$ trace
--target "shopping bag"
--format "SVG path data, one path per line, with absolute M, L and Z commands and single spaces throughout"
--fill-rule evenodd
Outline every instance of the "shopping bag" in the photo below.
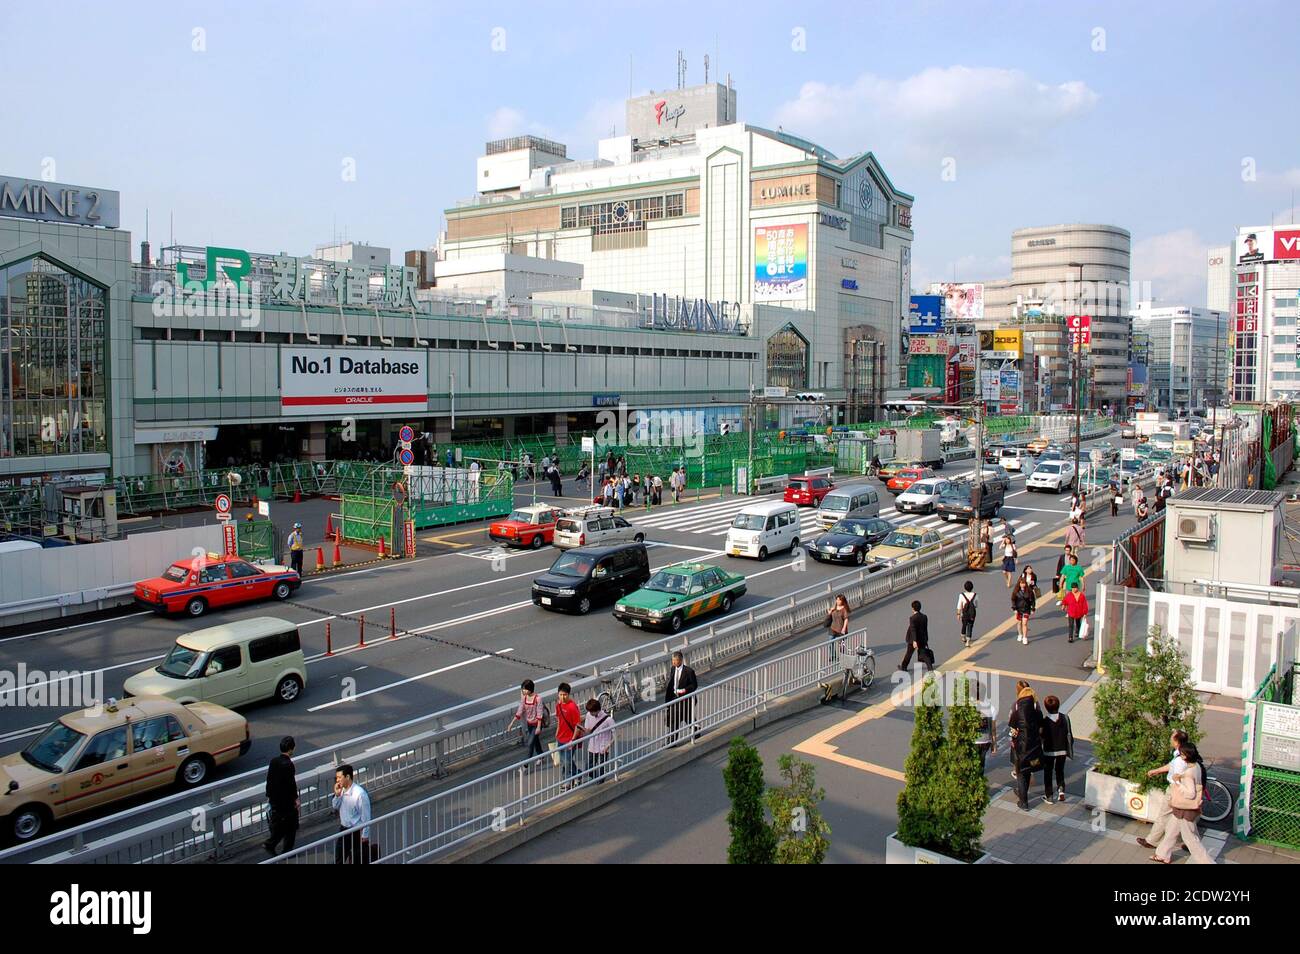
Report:
M 1090 622 L 1086 616 L 1081 622 L 1079 630 L 1079 639 L 1087 639 L 1090 634 Z
M 551 741 L 553 742 L 548 743 L 548 748 L 553 764 L 558 767 L 560 764 L 560 759 L 557 742 Z

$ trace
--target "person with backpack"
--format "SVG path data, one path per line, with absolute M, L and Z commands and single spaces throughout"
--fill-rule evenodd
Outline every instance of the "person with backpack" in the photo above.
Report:
M 521 684 L 521 699 L 514 715 L 506 730 L 508 733 L 518 722 L 523 724 L 526 743 L 528 747 L 527 757 L 541 754 L 543 750 L 542 739 L 542 730 L 550 725 L 550 711 L 536 691 L 534 681 L 526 678 Z
M 1043 705 L 1046 713 L 1042 726 L 1043 768 L 1044 780 L 1044 802 L 1049 805 L 1054 801 L 1064 802 L 1066 798 L 1064 776 L 1066 758 L 1074 758 L 1074 741 L 1071 724 L 1068 716 L 1060 711 L 1060 699 L 1053 694 L 1044 699 Z M 1055 777 L 1055 792 L 1052 784 Z
M 1179 755 L 1187 767 L 1174 775 L 1167 794 L 1172 821 L 1150 860 L 1169 865 L 1175 845 L 1180 838 L 1190 855 L 1190 862 L 1197 864 L 1215 864 L 1199 839 L 1197 824 L 1202 811 L 1206 770 L 1203 760 L 1194 744 L 1187 742 L 1180 746 Z
M 1026 578 L 1022 576 L 1019 580 L 1015 589 L 1012 593 L 1011 602 L 1017 624 L 1018 642 L 1025 645 L 1029 643 L 1028 634 L 1029 622 L 1036 609 L 1036 600 L 1034 592 Z
M 978 596 L 974 590 L 974 583 L 968 579 L 964 585 L 962 592 L 958 594 L 956 613 L 960 628 L 962 641 L 965 647 L 970 647 L 973 639 L 974 628 L 978 606 Z
M 557 688 L 556 723 L 556 743 L 559 748 L 559 753 L 561 768 L 562 788 L 567 789 L 573 785 L 579 772 L 577 761 L 578 748 L 571 744 L 580 737 L 583 718 L 581 711 L 571 695 L 572 690 L 570 684 L 562 681 Z
M 1042 723 L 1043 719 L 1033 690 L 1027 681 L 1022 679 L 1017 682 L 1017 697 L 1008 721 L 1012 742 L 1012 753 L 1013 775 L 1017 783 L 1016 790 L 1018 807 L 1023 810 L 1029 810 L 1028 793 L 1032 772 L 1043 770 Z

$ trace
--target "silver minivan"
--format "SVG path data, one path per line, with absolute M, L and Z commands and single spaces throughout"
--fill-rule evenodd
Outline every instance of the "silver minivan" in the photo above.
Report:
M 645 533 L 609 508 L 595 505 L 567 512 L 557 520 L 553 540 L 554 545 L 561 549 L 619 542 L 644 542 Z
M 824 529 L 828 529 L 841 519 L 852 518 L 866 518 L 879 516 L 880 502 L 878 491 L 872 486 L 861 484 L 840 486 L 834 489 L 823 498 L 817 514 L 818 524 Z

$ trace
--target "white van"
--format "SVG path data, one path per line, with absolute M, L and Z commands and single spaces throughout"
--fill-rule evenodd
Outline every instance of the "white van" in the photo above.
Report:
M 784 502 L 769 502 L 750 505 L 743 508 L 736 514 L 727 532 L 725 549 L 728 556 L 751 556 L 763 562 L 770 553 L 784 550 L 794 550 L 799 545 L 800 519 L 797 504 Z
M 297 627 L 293 622 L 271 617 L 257 617 L 203 629 L 180 636 L 160 665 L 130 677 L 124 684 L 125 696 L 163 696 L 182 703 L 212 702 L 228 708 L 270 698 L 287 703 L 298 699 L 306 685 L 306 668 Z
M 575 547 L 628 541 L 640 543 L 644 541 L 645 534 L 623 517 L 615 513 L 612 508 L 593 505 L 566 512 L 556 523 L 553 542 L 557 548 L 564 549 Z
M 1025 462 L 1032 458 L 1027 449 L 1019 447 L 1002 447 L 1001 456 L 999 462 L 1006 471 L 1023 471 Z
M 880 508 L 880 498 L 878 492 L 874 487 L 863 484 L 839 486 L 824 497 L 817 514 L 818 524 L 824 529 L 828 529 L 841 519 L 852 518 L 867 518 L 879 516 Z

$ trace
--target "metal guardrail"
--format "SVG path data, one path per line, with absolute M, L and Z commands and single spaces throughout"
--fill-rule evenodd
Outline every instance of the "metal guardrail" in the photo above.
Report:
M 134 595 L 135 582 L 112 586 L 92 588 L 49 595 L 0 605 L 0 619 L 9 616 L 54 609 L 64 611 L 69 607 L 83 607 L 87 604 L 95 604 L 94 610 L 104 609 L 104 600 L 121 600 Z
M 179 793 L 0 852 L 0 862 L 138 863 L 143 862 L 173 863 L 194 859 L 217 859 L 265 835 L 264 767 L 187 792 Z M 695 637 L 668 637 L 574 667 L 566 673 L 537 678 L 538 691 L 553 698 L 555 683 L 569 680 L 580 703 L 600 692 L 600 673 L 627 663 L 634 683 L 661 689 L 672 650 L 681 649 L 697 672 L 706 673 L 808 630 L 823 621 L 834 595 L 842 592 L 852 608 L 865 606 L 966 564 L 965 540 L 950 542 L 918 560 L 873 573 L 864 568 L 849 578 L 813 585 L 772 601 L 736 620 L 711 626 Z M 372 795 L 414 779 L 441 776 L 482 756 L 511 748 L 517 735 L 506 731 L 517 704 L 517 690 L 511 689 L 382 729 L 296 758 L 299 764 L 328 760 L 297 776 L 301 792 L 301 818 L 306 822 L 328 815 L 335 766 L 347 761 L 357 769 Z M 146 819 L 163 808 L 171 811 L 165 818 Z
M 523 824 L 529 816 L 599 785 L 653 759 L 676 746 L 693 744 L 698 738 L 743 717 L 762 714 L 773 700 L 811 687 L 843 672 L 839 648 L 852 652 L 866 642 L 865 630 L 781 656 L 706 686 L 681 701 L 662 704 L 614 723 L 614 742 L 601 759 L 587 753 L 588 738 L 521 761 L 372 819 L 366 829 L 370 843 L 379 849 L 374 863 L 416 863 L 470 842 L 479 837 Z M 331 864 L 355 847 L 361 831 L 337 832 L 263 862 L 267 864 Z M 574 759 L 574 767 L 566 772 L 566 753 Z M 372 791 L 364 774 L 358 780 Z

